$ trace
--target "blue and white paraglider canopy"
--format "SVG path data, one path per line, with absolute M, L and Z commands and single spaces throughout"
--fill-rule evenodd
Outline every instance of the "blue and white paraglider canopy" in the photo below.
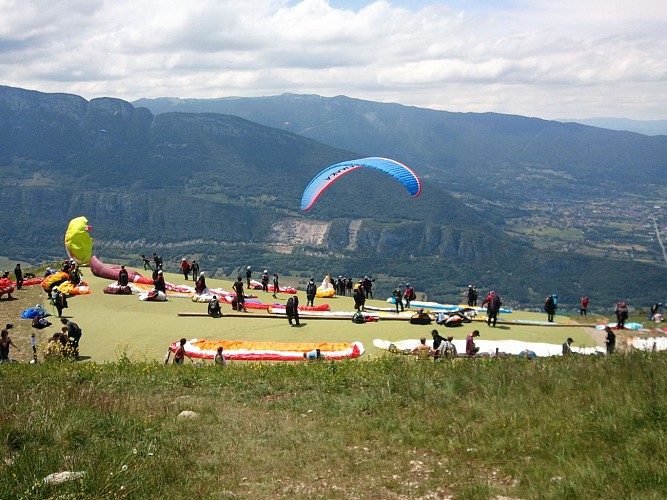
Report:
M 379 157 L 370 157 L 366 158 L 347 161 L 335 164 L 326 168 L 317 174 L 310 182 L 304 191 L 301 203 L 301 210 L 306 211 L 310 210 L 315 202 L 324 191 L 334 182 L 344 175 L 362 167 L 375 169 L 392 176 L 402 183 L 412 197 L 418 197 L 421 192 L 421 183 L 418 177 L 410 168 L 399 162 L 391 159 Z

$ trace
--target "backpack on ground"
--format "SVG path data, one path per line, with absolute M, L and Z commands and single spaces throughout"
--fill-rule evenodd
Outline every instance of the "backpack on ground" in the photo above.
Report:
M 361 324 L 366 322 L 364 316 L 358 311 L 354 313 L 352 317 L 352 322 L 354 323 Z

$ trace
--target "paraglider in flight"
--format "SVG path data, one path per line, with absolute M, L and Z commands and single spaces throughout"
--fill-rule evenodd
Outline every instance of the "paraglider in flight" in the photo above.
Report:
M 421 192 L 421 182 L 415 173 L 409 168 L 401 163 L 387 158 L 377 157 L 370 157 L 361 159 L 346 161 L 327 167 L 315 176 L 308 185 L 304 191 L 301 203 L 301 210 L 306 211 L 310 210 L 315 202 L 324 191 L 334 182 L 344 175 L 356 169 L 364 167 L 378 170 L 392 176 L 404 185 L 412 197 L 418 197 Z
M 86 217 L 81 216 L 71 220 L 65 234 L 65 246 L 70 257 L 74 259 L 80 264 L 85 265 L 89 263 L 92 255 L 93 241 L 89 233 L 91 228 Z

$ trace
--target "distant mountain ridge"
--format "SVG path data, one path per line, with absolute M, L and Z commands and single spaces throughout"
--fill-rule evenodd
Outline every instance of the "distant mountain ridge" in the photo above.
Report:
M 62 234 L 70 218 L 85 214 L 92 223 L 97 252 L 103 258 L 136 259 L 139 253 L 158 248 L 174 268 L 182 255 L 196 255 L 206 270 L 230 276 L 246 263 L 305 276 L 335 273 L 358 277 L 368 274 L 376 276 L 378 294 L 389 293 L 398 281 L 411 281 L 433 299 L 457 301 L 469 282 L 500 291 L 508 305 L 539 306 L 545 294 L 557 290 L 562 304 L 576 304 L 582 292 L 592 297 L 593 304 L 607 304 L 620 297 L 645 302 L 667 277 L 667 269 L 636 262 L 617 262 L 586 256 L 539 251 L 504 234 L 503 221 L 492 210 L 479 212 L 468 207 L 444 189 L 466 173 L 452 174 L 468 162 L 460 152 L 446 162 L 453 168 L 443 181 L 435 154 L 431 166 L 418 162 L 415 168 L 422 177 L 424 194 L 412 200 L 400 184 L 378 172 L 360 170 L 339 180 L 307 215 L 299 210 L 300 193 L 315 173 L 329 164 L 367 154 L 371 148 L 356 150 L 333 147 L 285 129 L 265 126 L 231 114 L 172 112 L 154 115 L 148 110 L 117 99 L 99 98 L 87 101 L 79 97 L 0 87 L 0 190 L 7 209 L 0 216 L 0 235 L 6 252 L 16 258 L 39 259 L 62 255 Z M 418 142 L 420 129 L 412 126 L 416 118 L 402 118 L 403 107 L 390 107 L 401 125 L 384 139 L 380 133 L 367 134 L 375 151 L 397 137 L 396 130 L 413 131 Z M 373 123 L 377 131 L 389 124 L 383 107 L 374 114 L 366 111 L 340 118 L 344 122 Z M 516 124 L 532 124 L 516 116 L 509 124 L 495 115 L 486 125 L 508 135 Z M 359 129 L 350 126 L 340 134 L 347 140 L 361 146 L 364 140 L 352 137 Z M 344 99 L 326 103 L 336 111 L 359 102 Z M 463 139 L 467 138 L 464 125 L 451 125 L 448 130 L 459 130 Z M 617 280 L 618 272 L 635 280 Z M 472 157 L 484 158 L 483 146 Z M 298 99 L 306 117 L 309 108 Z
M 419 168 L 425 176 L 446 187 L 491 199 L 542 199 L 557 196 L 583 199 L 593 196 L 625 195 L 629 191 L 635 193 L 656 192 L 656 181 L 662 189 L 667 183 L 663 174 L 667 169 L 667 137 L 650 137 L 568 123 L 492 113 L 456 113 L 360 100 L 342 96 L 328 98 L 312 95 L 283 94 L 279 96 L 248 98 L 228 98 L 204 100 L 166 98 L 137 100 L 134 105 L 147 107 L 155 114 L 173 111 L 194 112 L 211 112 L 235 115 L 272 127 L 282 129 L 366 156 L 378 155 L 389 156 Z
M 651 136 L 662 135 L 667 135 L 667 120 L 633 120 L 624 118 L 602 117 L 585 119 L 558 119 L 558 121 L 566 123 L 571 122 L 602 128 L 619 131 L 626 131 L 638 133 Z

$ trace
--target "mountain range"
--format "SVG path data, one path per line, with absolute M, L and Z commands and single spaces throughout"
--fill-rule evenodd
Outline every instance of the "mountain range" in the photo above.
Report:
M 359 277 L 372 273 L 379 293 L 388 295 L 397 282 L 411 281 L 429 299 L 458 302 L 468 283 L 499 291 L 508 305 L 538 308 L 546 294 L 557 292 L 564 307 L 575 307 L 581 295 L 591 296 L 592 307 L 609 307 L 613 301 L 623 299 L 640 306 L 656 301 L 656 290 L 664 291 L 667 269 L 661 265 L 536 249 L 532 243 L 508 236 L 505 224 L 509 207 L 530 201 L 591 196 L 659 196 L 664 186 L 667 139 L 508 115 L 450 113 L 349 99 L 286 95 L 273 98 L 216 100 L 197 110 L 171 99 L 131 103 L 111 98 L 86 99 L 68 94 L 51 94 L 0 86 L 0 188 L 6 209 L 0 217 L 0 233 L 7 255 L 31 262 L 62 256 L 62 237 L 69 218 L 85 214 L 92 224 L 96 253 L 102 258 L 132 263 L 140 253 L 159 251 L 174 268 L 182 256 L 196 256 L 204 269 L 222 276 L 232 276 L 248 263 L 304 278 L 328 273 Z M 422 177 L 423 195 L 413 200 L 396 181 L 378 172 L 361 169 L 335 183 L 307 214 L 299 210 L 300 193 L 318 170 L 337 162 L 370 154 L 396 158 L 412 167 Z

